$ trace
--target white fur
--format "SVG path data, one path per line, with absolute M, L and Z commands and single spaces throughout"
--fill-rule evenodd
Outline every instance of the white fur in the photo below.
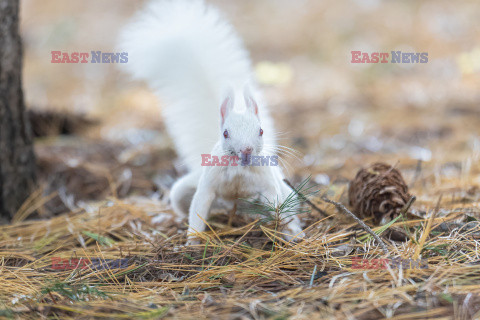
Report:
M 283 201 L 290 191 L 282 180 L 284 175 L 279 167 L 229 167 L 201 167 L 201 154 L 209 153 L 219 155 L 239 153 L 246 146 L 255 148 L 253 155 L 270 154 L 263 149 L 263 145 L 275 145 L 273 122 L 253 80 L 251 64 L 246 50 L 230 24 L 224 20 L 219 11 L 200 0 L 159 0 L 148 3 L 144 10 L 138 13 L 122 33 L 118 49 L 128 52 L 129 62 L 124 66 L 134 78 L 146 81 L 164 103 L 163 112 L 167 129 L 175 144 L 177 152 L 191 172 L 178 180 L 172 188 L 171 199 L 174 210 L 180 214 L 185 214 L 184 199 L 190 193 L 195 192 L 189 211 L 189 234 L 206 229 L 202 219 L 206 220 L 212 202 L 217 198 L 231 200 L 263 194 L 272 200 L 277 199 Z M 220 116 L 220 107 L 226 98 L 231 98 L 224 124 Z M 288 226 L 292 233 L 302 236 L 298 220 L 296 216 Z M 224 139 L 223 132 L 227 129 L 233 134 L 229 139 Z M 264 132 L 263 138 L 258 135 L 260 126 Z M 258 106 L 258 115 L 255 115 L 254 103 Z

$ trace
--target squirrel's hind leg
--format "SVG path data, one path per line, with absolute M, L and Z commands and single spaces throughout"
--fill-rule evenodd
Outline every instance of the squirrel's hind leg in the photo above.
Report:
M 182 177 L 174 183 L 170 192 L 170 201 L 173 209 L 176 214 L 181 217 L 187 217 L 191 203 L 193 197 L 196 191 L 200 175 L 198 172 L 191 172 Z

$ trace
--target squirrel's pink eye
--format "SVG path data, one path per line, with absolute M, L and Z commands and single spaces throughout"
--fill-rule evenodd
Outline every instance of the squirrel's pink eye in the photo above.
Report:
M 260 129 L 260 136 L 264 135 L 263 134 L 263 129 Z
M 226 129 L 223 134 L 224 138 L 227 139 L 229 135 L 228 136 L 228 132 Z

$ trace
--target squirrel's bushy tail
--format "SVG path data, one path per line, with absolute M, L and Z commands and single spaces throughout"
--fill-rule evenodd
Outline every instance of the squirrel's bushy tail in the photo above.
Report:
M 129 61 L 124 66 L 134 78 L 146 81 L 163 102 L 163 114 L 168 131 L 174 141 L 177 152 L 189 169 L 200 167 L 200 155 L 211 151 L 219 136 L 219 127 L 220 119 L 219 108 L 226 86 L 242 86 L 251 80 L 251 64 L 246 50 L 231 26 L 216 9 L 199 0 L 159 0 L 149 2 L 145 8 L 135 16 L 132 22 L 124 28 L 120 38 L 119 49 L 128 52 Z

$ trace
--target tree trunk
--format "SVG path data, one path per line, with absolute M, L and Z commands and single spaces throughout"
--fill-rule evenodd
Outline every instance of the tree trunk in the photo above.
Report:
M 22 88 L 22 52 L 21 39 L 19 33 L 19 0 L 0 0 L 0 220 L 10 219 L 30 194 L 34 186 L 35 178 L 35 161 L 32 143 L 31 129 L 26 117 Z

